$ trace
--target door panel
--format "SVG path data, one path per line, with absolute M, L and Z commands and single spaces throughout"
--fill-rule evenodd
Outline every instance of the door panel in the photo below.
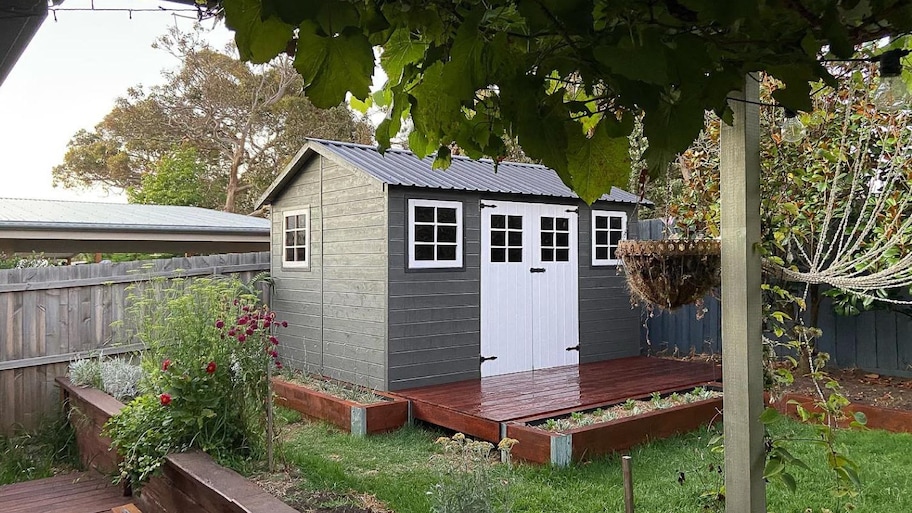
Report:
M 578 216 L 574 209 L 564 206 L 510 202 L 482 201 L 481 316 L 481 357 L 498 357 L 481 363 L 482 376 L 494 375 L 578 363 L 579 351 L 566 349 L 578 346 Z
M 481 363 L 482 376 L 486 376 L 531 370 L 533 357 L 530 347 L 533 335 L 532 326 L 531 282 L 528 278 L 531 255 L 531 239 L 528 206 L 524 204 L 484 201 L 482 205 L 481 312 L 481 357 L 497 357 Z

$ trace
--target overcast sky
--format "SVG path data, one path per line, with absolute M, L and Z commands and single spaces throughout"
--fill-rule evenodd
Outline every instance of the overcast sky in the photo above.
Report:
M 65 0 L 56 16 L 49 16 L 0 88 L 0 197 L 67 199 L 126 202 L 124 196 L 96 191 L 71 190 L 52 187 L 51 168 L 62 162 L 68 140 L 80 128 L 90 129 L 110 111 L 116 98 L 124 95 L 128 87 L 138 84 L 151 85 L 162 82 L 160 70 L 178 65 L 177 60 L 163 51 L 151 48 L 152 41 L 174 23 L 188 30 L 194 21 L 162 12 L 132 12 L 132 20 L 128 12 L 73 12 L 65 9 L 90 8 L 90 0 Z M 146 0 L 94 0 L 95 8 L 114 8 L 127 6 L 132 8 L 185 7 L 179 4 Z M 231 39 L 231 33 L 220 25 L 211 32 L 209 38 L 214 47 L 221 48 Z M 213 28 L 214 21 L 204 22 L 204 27 Z

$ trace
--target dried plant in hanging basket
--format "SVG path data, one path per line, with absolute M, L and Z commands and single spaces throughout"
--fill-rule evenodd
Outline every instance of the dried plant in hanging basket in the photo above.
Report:
M 699 301 L 713 288 L 720 284 L 720 269 L 721 263 L 720 242 L 714 239 L 676 240 L 624 240 L 619 243 L 616 254 L 623 260 L 629 288 L 635 298 L 665 309 L 670 310 Z

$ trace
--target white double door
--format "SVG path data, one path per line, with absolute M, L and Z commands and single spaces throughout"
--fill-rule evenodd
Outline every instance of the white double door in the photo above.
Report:
M 481 290 L 481 375 L 488 376 L 579 363 L 578 278 L 578 208 L 571 206 L 482 200 Z

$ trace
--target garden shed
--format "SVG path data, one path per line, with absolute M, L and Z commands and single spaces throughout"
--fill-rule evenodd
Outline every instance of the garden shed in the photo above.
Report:
M 394 390 L 636 355 L 640 353 L 639 309 L 632 309 L 624 278 L 614 254 L 618 240 L 634 235 L 636 195 L 616 188 L 588 207 L 549 168 L 534 164 L 480 161 L 454 155 L 448 170 L 433 170 L 431 158 L 420 159 L 408 151 L 393 149 L 381 154 L 375 147 L 313 139 L 302 148 L 258 202 L 271 207 L 272 230 L 271 271 L 276 283 L 271 307 L 290 325 L 283 333 L 282 357 L 287 364 L 376 389 Z

